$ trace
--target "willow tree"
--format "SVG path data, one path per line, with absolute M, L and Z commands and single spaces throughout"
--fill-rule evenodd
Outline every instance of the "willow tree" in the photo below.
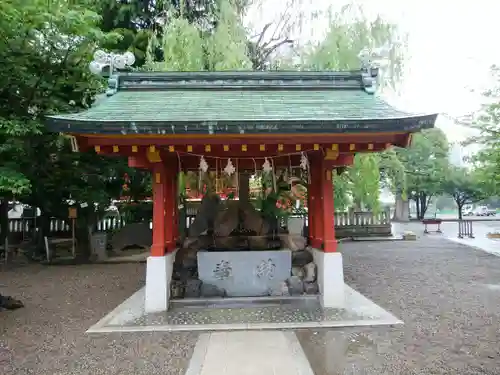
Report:
M 396 149 L 392 148 L 385 151 L 380 154 L 380 175 L 381 187 L 387 189 L 393 193 L 395 197 L 395 206 L 393 220 L 404 221 L 409 220 L 409 203 L 407 191 L 407 176 L 405 166 L 397 153 Z
M 247 45 L 248 39 L 241 18 L 241 0 L 220 0 L 216 9 L 210 18 L 212 23 L 195 22 L 187 17 L 182 6 L 166 10 L 168 22 L 164 26 L 161 40 L 151 39 L 148 47 L 147 62 L 144 69 L 158 71 L 212 71 L 235 70 L 250 70 L 253 66 L 248 56 Z M 181 174 L 179 186 L 200 193 L 222 189 L 230 185 L 235 185 L 234 179 L 221 173 L 210 172 L 204 174 L 200 177 L 196 170 Z M 155 50 L 162 50 L 162 59 L 157 62 Z
M 247 35 L 242 23 L 241 17 L 236 3 L 230 0 L 221 1 L 219 11 L 217 15 L 217 25 L 213 33 L 206 38 L 205 45 L 207 66 L 208 70 L 214 71 L 233 70 L 251 70 L 252 66 L 247 49 Z
M 398 85 L 402 78 L 405 47 L 405 41 L 395 25 L 386 21 L 379 16 L 373 19 L 368 17 L 360 6 L 350 4 L 344 7 L 337 13 L 329 12 L 329 28 L 324 39 L 318 43 L 313 43 L 306 46 L 302 52 L 301 65 L 303 69 L 314 70 L 354 70 L 359 69 L 360 65 L 359 53 L 366 48 L 374 52 L 381 51 L 385 54 L 380 71 L 379 90 L 381 94 L 397 91 Z M 354 164 L 344 173 L 337 175 L 334 179 L 335 184 L 342 187 L 342 191 L 336 193 L 336 200 L 343 202 L 350 202 L 358 209 L 365 208 L 378 209 L 381 184 L 381 165 L 386 170 L 393 168 L 399 169 L 385 173 L 386 179 L 391 181 L 389 185 L 395 193 L 404 191 L 404 173 L 402 169 L 402 165 L 395 162 L 395 154 L 382 155 L 376 154 L 362 154 L 355 157 Z M 392 160 L 391 164 L 386 162 Z

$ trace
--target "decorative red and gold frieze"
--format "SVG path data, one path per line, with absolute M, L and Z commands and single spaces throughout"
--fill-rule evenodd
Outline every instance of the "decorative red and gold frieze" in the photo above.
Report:
M 94 149 L 96 153 L 109 154 L 117 154 L 126 155 L 139 153 L 152 154 L 157 154 L 160 152 L 177 153 L 182 155 L 187 154 L 191 154 L 202 155 L 209 152 L 212 156 L 231 157 L 236 157 L 245 153 L 247 157 L 254 155 L 257 157 L 280 155 L 287 154 L 308 153 L 322 150 L 329 155 L 348 153 L 365 152 L 375 152 L 384 150 L 393 146 L 393 144 L 389 143 L 345 144 L 339 143 L 333 144 L 268 144 L 252 145 L 243 144 L 238 147 L 232 147 L 229 145 L 214 145 L 210 144 L 200 145 L 151 145 L 147 146 L 135 145 L 94 145 Z
M 235 141 L 224 143 L 198 143 L 193 141 L 189 144 L 161 143 L 159 138 L 150 139 L 147 144 L 131 142 L 127 144 L 120 138 L 88 138 L 88 139 L 87 145 L 94 148 L 95 152 L 99 154 L 119 155 L 129 157 L 129 166 L 134 167 L 151 169 L 155 163 L 165 162 L 172 165 L 181 163 L 184 168 L 195 169 L 199 168 L 199 158 L 204 155 L 210 169 L 220 168 L 219 159 L 232 159 L 234 164 L 240 169 L 253 169 L 262 163 L 257 159 L 272 158 L 276 167 L 289 166 L 299 166 L 302 154 L 313 155 L 320 154 L 335 167 L 347 166 L 352 164 L 355 153 L 372 152 L 379 152 L 398 144 L 383 140 L 377 143 L 376 138 L 367 142 L 354 142 L 350 140 L 345 140 L 340 137 L 334 143 L 300 142 L 293 143 L 273 142 L 273 138 L 256 144 L 247 138 L 244 142 L 237 143 Z M 405 137 L 402 141 L 406 144 L 409 140 Z M 106 139 L 107 143 L 102 141 Z

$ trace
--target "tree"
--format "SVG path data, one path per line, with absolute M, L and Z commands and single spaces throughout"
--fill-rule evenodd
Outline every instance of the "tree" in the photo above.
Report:
M 417 218 L 422 219 L 427 211 L 431 198 L 437 194 L 442 192 L 442 186 L 449 168 L 448 153 L 449 145 L 445 134 L 439 128 L 433 128 L 413 135 L 412 143 L 410 147 L 406 149 L 401 148 L 396 151 L 405 168 L 408 195 L 411 200 L 415 201 L 417 210 Z
M 140 67 L 144 65 L 151 39 L 162 39 L 164 26 L 171 22 L 171 13 L 182 13 L 183 17 L 190 23 L 196 23 L 206 25 L 211 28 L 214 21 L 212 15 L 218 4 L 218 0 L 129 0 L 125 1 L 109 0 L 89 0 L 93 10 L 102 15 L 99 25 L 100 29 L 105 32 L 114 32 L 119 34 L 121 38 L 101 45 L 100 47 L 112 51 L 132 51 L 136 58 L 135 66 Z M 162 48 L 155 48 L 152 52 L 157 59 L 162 59 Z
M 277 19 L 273 22 L 266 23 L 258 33 L 254 36 L 249 38 L 247 45 L 248 54 L 251 61 L 253 70 L 280 69 L 283 65 L 283 61 L 282 57 L 279 53 L 282 46 L 288 46 L 293 48 L 294 41 L 290 38 L 290 34 L 300 21 L 300 17 L 295 17 L 292 13 L 292 9 L 295 4 L 295 0 L 287 0 L 283 11 L 278 15 Z M 248 5 L 259 6 L 254 1 Z
M 409 218 L 409 204 L 407 192 L 407 179 L 405 171 L 405 167 L 398 156 L 398 154 L 394 148 L 390 148 L 380 154 L 380 165 L 381 187 L 387 189 L 393 193 L 395 197 L 395 207 L 393 220 L 400 221 L 407 221 Z
M 83 0 L 79 2 L 30 0 L 16 1 L 8 0 L 0 3 L 0 31 L 3 37 L 0 43 L 2 94 L 0 98 L 0 141 L 5 145 L 0 148 L 1 187 L 3 207 L 10 199 L 17 198 L 40 208 L 45 218 L 54 212 L 67 214 L 68 199 L 75 196 L 79 190 L 70 187 L 81 185 L 87 168 L 92 169 L 98 160 L 95 155 L 73 155 L 68 138 L 46 133 L 42 121 L 46 114 L 62 111 L 71 112 L 86 108 L 93 102 L 96 92 L 102 88 L 101 81 L 88 73 L 88 62 L 96 45 L 112 40 L 114 36 L 103 33 L 97 26 L 100 16 L 89 10 Z M 92 192 L 100 194 L 102 185 Z M 47 229 L 47 220 L 42 228 Z M 42 235 L 47 231 L 41 230 Z
M 215 26 L 212 28 L 198 22 L 193 22 L 181 11 L 169 10 L 167 14 L 169 21 L 163 28 L 161 40 L 151 39 L 148 49 L 146 70 L 169 71 L 236 70 L 246 69 L 250 71 L 251 65 L 247 49 L 247 36 L 240 19 L 238 7 L 230 0 L 220 0 L 212 16 Z M 162 56 L 159 60 L 154 52 L 159 47 Z
M 450 167 L 445 180 L 443 183 L 443 191 L 451 196 L 454 200 L 457 206 L 458 210 L 459 219 L 462 220 L 462 210 L 465 204 L 472 204 L 482 200 L 488 196 L 484 189 L 484 186 L 478 178 L 477 172 L 471 171 L 467 168 L 455 167 Z
M 380 16 L 372 18 L 365 14 L 362 7 L 353 3 L 343 7 L 339 12 L 329 13 L 329 29 L 324 39 L 318 43 L 310 43 L 300 52 L 301 58 L 301 67 L 305 69 L 318 70 L 346 70 L 359 69 L 360 65 L 359 53 L 365 48 L 382 54 L 384 58 L 381 62 L 379 86 L 381 91 L 397 90 L 400 81 L 402 77 L 404 57 L 406 50 L 406 42 L 404 37 L 398 29 L 396 25 L 386 21 Z
M 354 163 L 348 170 L 345 175 L 350 183 L 350 191 L 352 196 L 354 208 L 357 211 L 368 210 L 377 211 L 379 207 L 380 177 L 379 158 L 373 155 L 367 154 L 357 154 L 354 159 Z
M 301 52 L 301 68 L 313 70 L 352 70 L 359 69 L 361 63 L 358 56 L 362 49 L 378 50 L 382 47 L 391 46 L 385 51 L 387 55 L 381 70 L 380 89 L 383 93 L 397 90 L 402 74 L 403 59 L 405 50 L 405 40 L 395 25 L 379 17 L 372 19 L 365 15 L 361 7 L 350 4 L 342 8 L 338 13 L 330 14 L 330 24 L 329 29 L 324 40 L 306 46 Z M 367 154 L 355 156 L 354 165 L 333 180 L 335 184 L 342 187 L 343 193 L 351 196 L 356 209 L 365 208 L 376 210 L 379 206 L 379 196 L 381 184 L 381 167 L 384 171 L 383 184 L 390 186 L 399 193 L 400 198 L 405 190 L 405 184 L 404 171 L 401 163 L 397 162 L 397 156 L 393 152 L 376 154 Z M 343 202 L 348 202 L 347 196 L 335 197 Z
M 342 170 L 336 169 L 333 174 L 334 194 L 335 209 L 338 213 L 346 210 L 352 205 L 351 201 L 350 188 L 348 180 L 344 175 L 345 169 Z
M 481 178 L 488 188 L 491 195 L 500 195 L 500 95 L 493 98 L 493 102 L 484 106 L 482 110 L 475 116 L 472 126 L 480 132 L 479 136 L 469 140 L 469 144 L 473 142 L 481 145 L 481 149 L 474 155 L 473 160 L 477 168 L 481 169 Z

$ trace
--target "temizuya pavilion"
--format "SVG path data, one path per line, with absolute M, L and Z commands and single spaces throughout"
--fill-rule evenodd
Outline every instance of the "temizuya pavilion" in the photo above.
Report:
M 257 72 L 187 72 L 115 73 L 110 77 L 107 98 L 88 110 L 79 113 L 48 116 L 49 130 L 74 136 L 80 151 L 94 150 L 99 154 L 126 155 L 130 166 L 150 169 L 153 174 L 153 243 L 147 265 L 145 310 L 150 312 L 167 310 L 176 244 L 179 234 L 176 178 L 180 167 L 196 169 L 203 154 L 210 168 L 217 168 L 214 161 L 223 158 L 238 160 L 240 170 L 254 170 L 253 158 L 259 159 L 259 166 L 266 157 L 279 161 L 278 155 L 291 155 L 283 159 L 287 166 L 291 159 L 297 166 L 302 155 L 307 154 L 311 181 L 308 188 L 309 241 L 316 265 L 321 301 L 324 307 L 342 307 L 344 303 L 344 288 L 342 254 L 338 250 L 334 227 L 334 211 L 332 169 L 352 164 L 354 153 L 381 151 L 391 146 L 408 147 L 412 133 L 435 126 L 436 114 L 418 115 L 397 110 L 374 95 L 378 70 L 366 64 L 358 71 L 292 72 L 275 71 Z

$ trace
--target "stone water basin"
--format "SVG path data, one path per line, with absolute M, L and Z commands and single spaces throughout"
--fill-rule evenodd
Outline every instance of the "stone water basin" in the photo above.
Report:
M 270 291 L 277 288 L 285 282 L 291 276 L 292 260 L 292 250 L 225 251 L 202 251 L 197 252 L 198 272 L 199 279 L 205 284 L 209 284 L 225 291 L 228 297 L 240 297 L 263 296 L 269 295 Z

